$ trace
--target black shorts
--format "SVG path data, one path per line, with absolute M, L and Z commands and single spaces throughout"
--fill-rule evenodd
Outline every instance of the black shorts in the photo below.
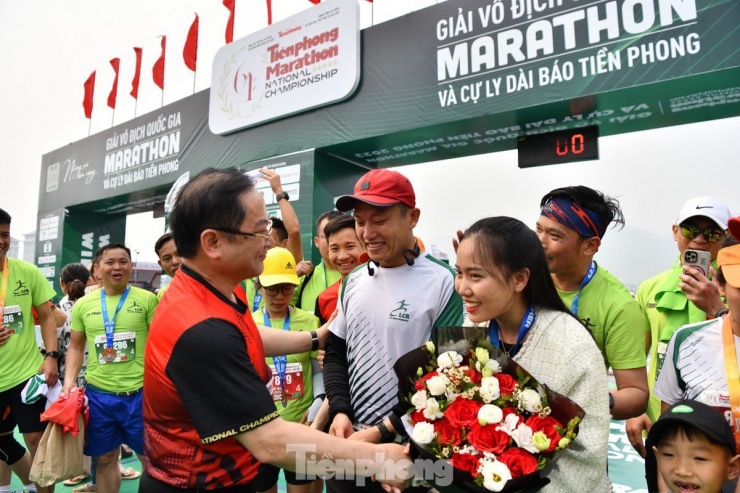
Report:
M 192 488 L 178 488 L 153 478 L 147 474 L 144 469 L 140 478 L 138 493 L 204 493 L 211 490 Z M 216 489 L 211 491 L 221 493 L 256 493 L 257 490 L 254 487 L 254 481 L 249 484 Z
M 46 397 L 41 398 L 32 404 L 24 404 L 21 400 L 21 393 L 27 382 L 23 382 L 15 386 L 0 393 L 0 434 L 5 434 L 13 431 L 16 425 L 21 433 L 31 433 L 45 430 L 47 423 L 40 420 L 40 415 L 45 411 Z
M 255 485 L 256 490 L 261 492 L 269 490 L 273 486 L 277 484 L 281 468 L 270 464 L 263 464 L 260 464 L 258 472 L 253 481 Z M 297 479 L 295 472 L 289 471 L 283 469 L 285 477 L 287 483 L 293 485 L 305 485 L 314 482 L 317 478 L 309 479 Z

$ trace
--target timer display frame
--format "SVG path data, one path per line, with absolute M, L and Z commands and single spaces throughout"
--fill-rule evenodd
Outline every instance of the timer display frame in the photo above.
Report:
M 599 133 L 597 125 L 580 128 L 546 133 L 521 136 L 517 139 L 518 159 L 518 168 L 523 168 L 599 159 L 598 140 Z

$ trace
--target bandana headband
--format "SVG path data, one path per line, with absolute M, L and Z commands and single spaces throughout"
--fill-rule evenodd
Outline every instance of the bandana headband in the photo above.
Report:
M 541 215 L 549 218 L 577 232 L 586 238 L 590 238 L 595 236 L 602 238 L 605 233 L 607 225 L 601 226 L 599 216 L 589 209 L 580 207 L 571 201 L 567 199 L 559 197 L 555 197 L 548 202 L 542 210 Z

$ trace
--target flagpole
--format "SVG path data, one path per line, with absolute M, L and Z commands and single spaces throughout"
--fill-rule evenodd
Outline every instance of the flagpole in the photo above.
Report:
M 162 89 L 161 100 L 161 107 L 163 107 L 164 91 L 163 87 Z
M 135 111 L 134 118 L 136 118 L 137 114 L 138 99 L 139 98 L 135 99 Z
M 111 127 L 115 126 L 114 125 L 114 118 L 115 114 L 115 110 L 114 108 L 112 114 Z
M 193 94 L 195 93 L 196 79 L 196 71 L 194 71 L 193 80 Z
M 89 118 L 88 134 L 88 138 L 90 136 L 91 132 L 91 118 Z

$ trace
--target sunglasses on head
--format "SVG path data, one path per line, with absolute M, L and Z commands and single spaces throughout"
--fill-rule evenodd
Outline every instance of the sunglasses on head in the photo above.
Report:
M 709 227 L 701 231 L 697 225 L 691 224 L 681 224 L 680 227 L 682 235 L 688 239 L 696 239 L 701 233 L 708 242 L 715 242 L 721 239 L 725 235 L 725 231 L 717 227 Z

